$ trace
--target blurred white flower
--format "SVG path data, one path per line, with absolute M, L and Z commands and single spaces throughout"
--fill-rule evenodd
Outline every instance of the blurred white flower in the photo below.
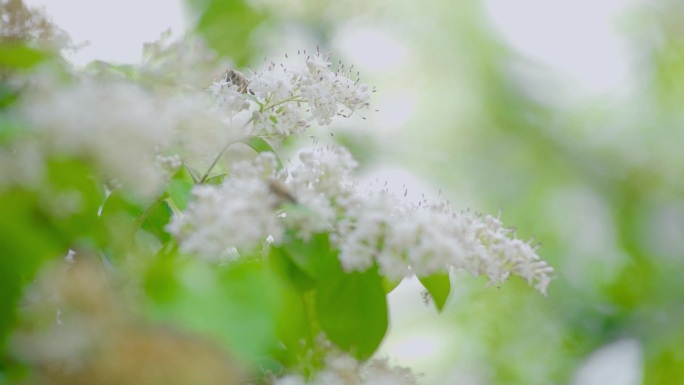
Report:
M 390 366 L 387 359 L 374 359 L 364 363 L 359 362 L 349 356 L 337 354 L 329 356 L 326 361 L 326 368 L 315 374 L 309 381 L 299 376 L 291 375 L 280 378 L 275 381 L 273 385 L 418 385 L 417 376 L 412 373 L 410 369 L 397 366 Z
M 124 81 L 86 77 L 78 78 L 67 84 L 62 83 L 55 75 L 45 73 L 34 78 L 34 83 L 26 92 L 19 105 L 20 114 L 37 138 L 46 154 L 74 156 L 92 161 L 106 178 L 116 179 L 124 185 L 144 196 L 148 196 L 157 192 L 161 186 L 164 174 L 155 163 L 156 155 L 161 154 L 169 146 L 172 126 L 164 107 L 153 95 L 140 87 Z
M 182 39 L 175 41 L 170 41 L 172 31 L 168 30 L 161 35 L 158 41 L 143 44 L 143 57 L 138 68 L 140 78 L 144 81 L 148 80 L 151 85 L 155 86 L 168 85 L 185 89 L 199 89 L 203 88 L 220 74 L 230 63 L 219 59 L 217 55 L 200 36 L 186 36 Z
M 196 169 L 203 171 L 212 163 L 227 143 L 235 143 L 246 136 L 243 126 L 245 122 L 237 119 L 230 121 L 226 119 L 225 113 L 221 112 L 214 108 L 215 104 L 210 95 L 205 92 L 187 92 L 171 97 L 165 101 L 167 113 L 173 123 L 171 152 L 179 154 L 184 163 Z

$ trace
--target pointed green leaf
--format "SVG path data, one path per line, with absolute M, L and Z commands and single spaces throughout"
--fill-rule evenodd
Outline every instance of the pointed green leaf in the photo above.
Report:
M 328 338 L 338 346 L 361 360 L 366 360 L 376 351 L 385 335 L 388 324 L 387 303 L 381 277 L 376 266 L 364 272 L 354 272 L 348 273 L 343 271 L 336 256 L 330 255 L 321 265 L 320 276 L 326 278 L 319 281 L 315 305 L 318 318 L 321 326 Z
M 324 257 L 331 254 L 331 251 L 328 233 L 319 233 L 311 236 L 308 241 L 301 240 L 292 234 L 287 234 L 281 248 L 285 251 L 288 258 L 303 271 L 311 277 L 315 279 L 317 276 L 318 265 Z
M 286 250 L 281 247 L 274 247 L 270 249 L 269 260 L 271 267 L 281 275 L 285 281 L 287 281 L 301 292 L 305 292 L 314 288 L 316 283 L 313 277 L 301 269 L 298 265 L 293 262 L 293 259 Z
M 383 281 L 382 279 L 384 289 L 386 294 L 388 294 L 392 292 L 403 280 L 404 279 L 392 280 L 388 279 L 387 277 L 383 277 Z
M 215 185 L 219 185 L 223 183 L 227 176 L 227 174 L 218 174 L 220 175 L 215 175 L 206 179 L 204 183 L 207 184 Z
M 142 225 L 141 228 L 154 236 L 162 243 L 168 242 L 171 238 L 170 234 L 165 229 L 166 225 L 170 222 L 172 215 L 171 209 L 166 201 L 162 201 L 155 205 Z
M 277 164 L 278 162 L 277 168 L 282 170 L 283 164 L 270 144 L 263 139 L 258 137 L 251 137 L 243 140 L 242 142 L 247 145 L 253 149 L 258 153 L 265 152 L 271 152 L 276 156 Z
M 201 179 L 202 178 L 202 174 L 197 170 L 191 167 L 184 163 L 184 167 L 190 175 L 192 179 L 193 183 L 197 184 Z
M 450 293 L 451 287 L 449 275 L 447 272 L 443 274 L 436 274 L 418 278 L 421 283 L 431 296 L 432 301 L 441 313 Z
M 191 197 L 191 191 L 194 185 L 192 182 L 185 180 L 177 179 L 173 179 L 168 182 L 165 191 L 175 206 L 180 210 L 185 210 L 189 201 Z

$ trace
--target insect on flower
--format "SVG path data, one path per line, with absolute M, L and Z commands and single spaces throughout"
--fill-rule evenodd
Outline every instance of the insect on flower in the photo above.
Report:
M 289 190 L 282 182 L 274 180 L 269 181 L 269 188 L 270 192 L 278 197 L 281 201 L 281 203 L 297 204 L 297 200 Z
M 254 94 L 248 90 L 249 85 L 249 81 L 247 79 L 244 74 L 236 70 L 230 69 L 225 73 L 225 80 L 232 85 L 236 85 L 239 92 L 243 93 L 247 93 Z

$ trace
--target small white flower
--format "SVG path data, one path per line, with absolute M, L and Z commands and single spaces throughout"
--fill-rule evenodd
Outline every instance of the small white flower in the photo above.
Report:
M 326 147 L 300 153 L 299 155 L 300 165 L 292 170 L 290 173 L 292 177 L 292 185 L 296 188 L 310 189 L 320 194 L 326 195 L 332 199 L 341 199 L 351 194 L 355 189 L 351 174 L 359 165 L 353 158 L 347 149 L 343 147 Z
M 250 109 L 250 104 L 244 97 L 243 93 L 238 91 L 238 85 L 232 84 L 225 79 L 223 79 L 209 85 L 208 92 L 209 90 L 215 99 L 219 111 L 226 113 L 228 118 L 233 116 L 242 111 Z
M 351 206 L 340 224 L 338 238 L 340 252 L 339 257 L 344 268 L 348 270 L 366 270 L 376 261 L 383 275 L 395 279 L 414 274 L 425 276 L 453 269 L 467 271 L 476 276 L 485 275 L 494 286 L 506 280 L 511 274 L 520 276 L 544 295 L 554 270 L 536 254 L 535 248 L 513 236 L 511 230 L 504 228 L 498 218 L 473 214 L 469 212 L 453 213 L 444 201 L 428 202 L 424 201 L 417 205 L 408 206 L 385 191 L 378 194 L 359 198 L 355 206 Z
M 209 88 L 216 101 L 217 109 L 227 114 L 226 121 L 232 121 L 234 116 L 249 110 L 251 119 L 250 135 L 263 137 L 281 141 L 291 135 L 299 135 L 309 126 L 309 122 L 314 121 L 321 125 L 329 125 L 337 115 L 348 116 L 357 110 L 368 107 L 368 101 L 373 90 L 356 80 L 341 66 L 336 71 L 332 70 L 329 57 L 318 52 L 312 55 L 299 53 L 298 62 L 292 63 L 283 63 L 267 62 L 260 71 L 253 72 L 245 78 L 246 89 L 241 89 L 224 79 L 214 82 Z
M 249 79 L 249 90 L 253 92 L 256 97 L 265 100 L 284 100 L 294 96 L 294 79 L 291 73 L 288 73 L 285 68 L 271 63 L 263 71 L 254 73 Z
M 155 159 L 157 167 L 159 167 L 166 175 L 171 175 L 175 172 L 182 166 L 182 162 L 180 157 L 177 153 L 172 155 L 166 156 L 161 155 L 157 155 Z
M 364 378 L 363 385 L 418 385 L 417 376 L 408 368 L 396 366 L 392 367 L 389 364 L 387 359 L 374 359 L 365 364 L 361 371 L 362 377 Z

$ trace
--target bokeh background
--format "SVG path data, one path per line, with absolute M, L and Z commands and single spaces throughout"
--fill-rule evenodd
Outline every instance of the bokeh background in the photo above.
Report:
M 423 302 L 418 284 L 408 279 L 391 294 L 391 327 L 380 353 L 423 374 L 424 384 L 526 384 L 620 385 L 684 383 L 684 47 L 683 1 L 608 0 L 594 1 L 495 0 L 481 1 L 350 0 L 344 1 L 298 0 L 153 0 L 139 1 L 31 0 L 28 5 L 43 6 L 54 22 L 71 34 L 74 43 L 91 42 L 70 58 L 80 66 L 94 59 L 124 63 L 139 62 L 143 43 L 157 40 L 170 27 L 174 36 L 201 33 L 215 50 L 231 58 L 237 68 L 260 68 L 265 57 L 283 58 L 284 54 L 317 47 L 359 70 L 363 81 L 377 86 L 376 111 L 312 134 L 320 141 L 336 141 L 348 146 L 363 164 L 363 174 L 416 197 L 443 195 L 456 207 L 494 214 L 501 210 L 504 223 L 517 226 L 519 237 L 543 242 L 540 254 L 557 268 L 558 275 L 546 299 L 516 279 L 499 288 L 485 287 L 485 281 L 465 276 L 453 276 L 452 298 L 442 315 Z

